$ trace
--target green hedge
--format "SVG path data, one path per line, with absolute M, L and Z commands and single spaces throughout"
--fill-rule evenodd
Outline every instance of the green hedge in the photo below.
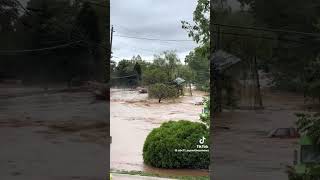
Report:
M 146 139 L 143 149 L 143 158 L 145 163 L 154 167 L 163 168 L 184 168 L 207 169 L 209 166 L 209 152 L 175 152 L 180 149 L 193 150 L 207 150 L 205 146 L 209 147 L 209 132 L 207 128 L 204 124 L 182 120 L 178 121 L 171 121 L 164 123 L 158 128 L 153 129 Z M 202 137 L 206 137 L 204 144 L 200 144 L 199 141 Z

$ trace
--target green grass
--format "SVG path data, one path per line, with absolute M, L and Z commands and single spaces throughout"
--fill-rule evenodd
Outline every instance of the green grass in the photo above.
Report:
M 155 177 L 170 178 L 184 180 L 209 180 L 209 176 L 166 176 L 157 174 L 149 173 L 141 171 L 123 171 L 115 170 L 111 170 L 111 173 L 123 174 L 132 175 L 146 176 Z

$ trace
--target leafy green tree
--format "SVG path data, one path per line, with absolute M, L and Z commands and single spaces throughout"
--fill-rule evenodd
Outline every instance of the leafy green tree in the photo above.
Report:
M 168 99 L 177 98 L 178 93 L 176 88 L 173 86 L 168 85 L 161 83 L 155 83 L 157 84 L 153 84 L 148 87 L 148 93 L 150 98 L 157 98 L 159 103 L 164 99 Z
M 140 65 L 137 61 L 134 66 L 134 70 L 137 74 L 139 82 L 141 80 L 142 72 L 142 70 Z
M 186 57 L 185 62 L 191 69 L 194 73 L 196 85 L 198 89 L 209 91 L 209 79 L 210 75 L 209 66 L 209 41 L 210 37 L 209 26 L 210 22 L 209 13 L 210 13 L 209 0 L 198 0 L 196 8 L 193 13 L 193 24 L 189 22 L 181 21 L 183 30 L 184 28 L 188 33 L 189 37 L 192 37 L 195 42 L 199 44 L 199 46 L 189 53 Z
M 16 34 L 17 27 L 19 16 L 18 5 L 15 1 L 1 0 L 0 1 L 0 49 L 3 50 L 9 50 L 16 49 L 18 46 Z M 17 69 L 16 65 L 19 59 L 16 57 L 2 53 L 0 55 L 1 62 L 0 60 L 0 76 L 11 76 L 15 75 L 13 74 L 19 71 L 15 70 Z
M 164 83 L 162 84 L 168 83 L 167 79 L 168 79 L 167 75 L 162 69 L 156 68 L 149 69 L 145 70 L 142 77 L 143 81 L 143 84 L 147 86 L 150 85 L 158 83 Z
M 194 81 L 195 77 L 194 73 L 190 67 L 186 65 L 180 65 L 179 67 L 178 65 L 178 68 L 177 72 L 178 70 L 177 76 L 183 78 L 189 86 L 190 95 L 192 96 L 192 83 L 196 82 Z
M 209 62 L 208 58 L 209 54 L 209 47 L 207 46 L 201 46 L 203 47 L 198 47 L 196 48 L 187 55 L 185 59 L 185 63 L 189 66 L 192 71 L 194 75 L 194 82 L 198 89 L 206 91 L 209 91 L 209 79 L 210 75 L 209 66 Z
M 173 81 L 175 77 L 174 76 L 177 69 L 178 64 L 180 64 L 180 61 L 175 51 L 165 51 L 159 55 L 155 55 L 154 60 L 154 65 L 157 66 L 163 70 L 167 75 L 167 81 L 169 82 Z
M 274 34 L 279 40 L 273 50 L 273 57 L 268 62 L 273 78 L 274 82 L 277 87 L 285 90 L 298 91 L 306 91 L 305 86 L 309 82 L 306 82 L 306 74 L 307 76 L 306 68 L 311 62 L 315 60 L 319 50 L 319 42 L 314 40 L 314 37 L 299 34 L 278 32 Z M 240 0 L 241 3 L 248 5 L 250 14 L 251 12 L 255 18 L 255 24 L 261 26 L 272 28 L 283 29 L 306 32 L 318 32 L 317 23 L 318 25 L 320 13 L 318 9 L 320 6 L 320 2 L 316 1 L 303 1 L 295 0 L 291 1 L 287 0 L 282 1 L 272 0 Z M 304 87 L 299 86 L 304 83 Z
M 200 121 L 201 121 L 207 125 L 208 128 L 210 125 L 210 98 L 203 98 L 203 102 L 204 106 L 203 111 L 200 115 Z
M 133 86 L 137 86 L 139 82 L 138 79 L 137 74 L 134 68 L 135 64 L 135 62 L 131 60 L 121 60 L 115 68 L 114 77 L 110 77 L 112 78 L 112 84 L 114 85 L 131 87 Z
M 195 42 L 203 44 L 208 43 L 210 38 L 209 27 L 210 22 L 209 15 L 210 11 L 209 4 L 210 0 L 198 0 L 196 8 L 193 13 L 193 17 L 194 23 L 192 26 L 190 22 L 182 21 L 181 20 L 182 26 L 182 28 L 187 30 L 189 34 L 188 35 L 193 38 Z
M 313 115 L 309 114 L 301 113 L 297 113 L 296 115 L 298 118 L 297 123 L 296 121 L 297 128 L 301 134 L 305 134 L 311 138 L 314 142 L 314 144 L 320 145 L 320 118 L 318 114 Z

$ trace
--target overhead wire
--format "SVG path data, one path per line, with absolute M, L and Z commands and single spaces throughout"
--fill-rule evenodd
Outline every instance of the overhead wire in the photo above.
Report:
M 162 39 L 154 38 L 140 37 L 132 36 L 118 35 L 116 34 L 113 36 L 126 38 L 137 39 L 141 40 L 156 41 L 166 41 L 171 42 L 169 41 L 176 42 L 186 42 L 190 41 L 193 42 L 193 40 L 189 40 L 175 39 Z
M 298 31 L 282 29 L 269 28 L 257 27 L 244 26 L 234 25 L 230 25 L 217 23 L 213 23 L 213 25 L 218 26 L 231 28 L 240 29 L 254 30 L 258 31 L 273 32 L 281 33 L 296 34 L 307 36 L 315 36 L 320 37 L 320 33 L 314 33 Z
M 75 44 L 82 42 L 80 39 L 79 41 L 73 42 L 68 43 L 54 46 L 41 48 L 31 49 L 15 50 L 0 50 L 0 53 L 10 54 L 13 53 L 20 53 L 35 52 L 44 51 L 57 49 L 67 47 L 72 45 Z

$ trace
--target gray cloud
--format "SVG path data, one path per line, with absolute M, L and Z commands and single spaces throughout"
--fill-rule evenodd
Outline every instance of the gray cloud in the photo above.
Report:
M 161 39 L 187 39 L 191 40 L 188 36 L 187 32 L 181 28 L 181 20 L 185 20 L 191 22 L 193 17 L 192 14 L 196 6 L 197 0 L 136 0 L 132 1 L 124 0 L 111 0 L 111 24 L 114 25 L 115 31 L 114 35 L 121 35 L 137 37 L 143 37 Z M 166 50 L 176 50 L 181 60 L 183 61 L 186 54 L 197 46 L 194 42 L 190 41 L 184 42 L 169 42 L 151 41 L 125 38 L 123 37 L 114 36 L 113 43 L 113 55 L 115 56 L 114 60 L 118 60 L 124 58 L 130 59 L 133 56 L 139 54 L 143 59 L 152 60 L 154 54 L 158 54 Z
M 197 0 L 111 0 L 110 4 L 111 6 L 111 24 L 114 25 L 115 35 L 121 35 L 137 37 L 143 37 L 161 39 L 190 39 L 186 31 L 181 28 L 181 20 L 192 22 L 193 16 L 192 14 L 197 4 Z M 139 54 L 143 59 L 152 60 L 154 54 L 158 54 L 166 50 L 176 50 L 181 60 L 184 61 L 184 57 L 197 46 L 194 42 L 163 42 L 132 39 L 115 36 L 113 38 L 113 50 L 114 60 L 118 61 L 124 58 L 129 59 L 133 56 Z M 20 0 L 26 7 L 28 0 Z

